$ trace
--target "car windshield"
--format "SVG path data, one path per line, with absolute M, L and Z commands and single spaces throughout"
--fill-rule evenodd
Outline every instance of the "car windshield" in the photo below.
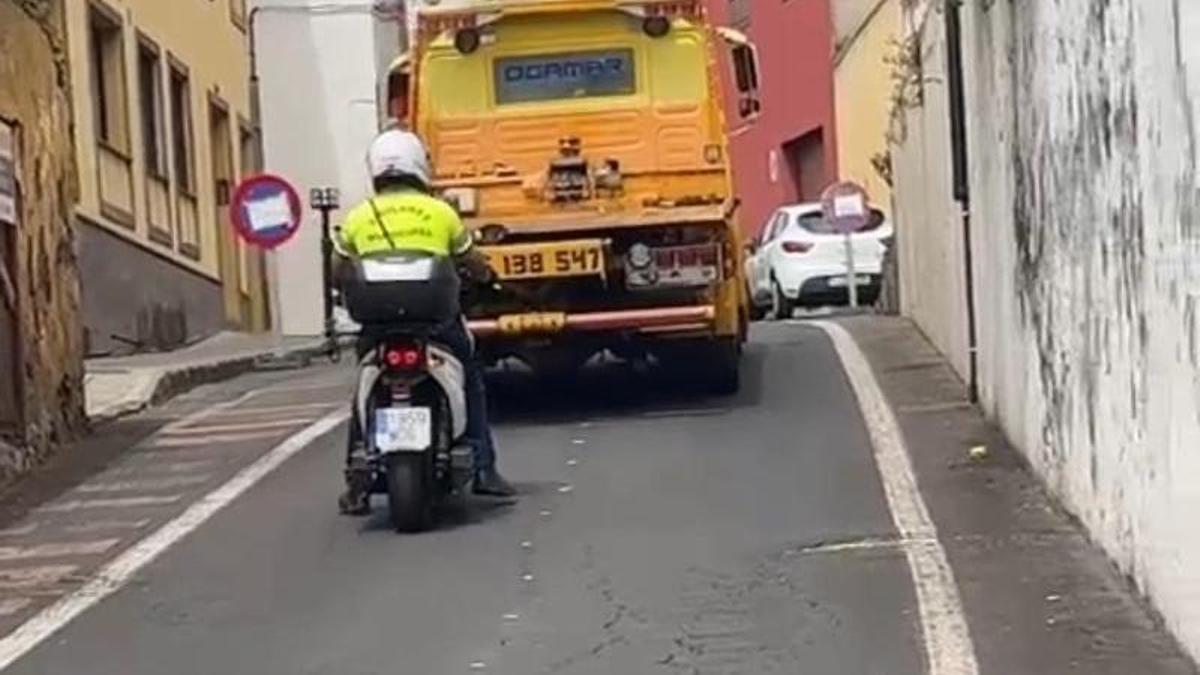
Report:
M 840 233 L 821 211 L 809 211 L 798 214 L 795 223 L 811 234 L 831 235 Z M 863 231 L 873 231 L 882 226 L 886 219 L 885 215 L 878 209 L 872 208 L 869 223 Z

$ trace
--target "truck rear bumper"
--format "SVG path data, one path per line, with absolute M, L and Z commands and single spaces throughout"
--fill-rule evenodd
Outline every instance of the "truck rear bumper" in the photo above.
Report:
M 636 331 L 643 333 L 669 334 L 675 332 L 693 332 L 713 329 L 715 323 L 716 307 L 712 305 L 683 306 L 566 314 L 563 328 L 564 332 Z M 523 334 L 503 331 L 501 319 L 482 319 L 469 321 L 469 328 L 476 336 L 485 337 L 500 335 L 518 337 Z

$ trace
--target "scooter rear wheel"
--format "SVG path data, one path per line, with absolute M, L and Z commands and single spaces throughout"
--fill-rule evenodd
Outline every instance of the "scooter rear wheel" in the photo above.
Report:
M 385 458 L 386 464 L 388 501 L 391 522 L 396 531 L 408 533 L 420 532 L 431 528 L 433 520 L 433 476 L 428 453 L 392 453 Z

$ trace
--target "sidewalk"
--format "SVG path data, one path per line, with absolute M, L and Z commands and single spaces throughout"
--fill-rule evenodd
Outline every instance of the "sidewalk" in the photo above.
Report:
M 835 320 L 849 331 L 869 361 L 904 436 L 922 492 L 955 575 L 982 673 L 1125 675 L 1195 674 L 1196 668 L 1153 611 L 1073 519 L 1048 494 L 1021 456 L 966 398 L 966 388 L 945 360 L 909 321 L 896 317 L 862 316 Z
M 280 337 L 270 334 L 252 334 L 224 332 L 186 348 L 170 352 L 147 353 L 121 357 L 90 359 L 85 362 L 85 379 L 86 413 L 92 422 L 104 421 L 136 412 L 152 404 L 158 403 L 197 385 L 229 378 L 251 370 L 258 364 L 276 358 L 304 363 L 322 352 L 324 343 L 321 337 Z

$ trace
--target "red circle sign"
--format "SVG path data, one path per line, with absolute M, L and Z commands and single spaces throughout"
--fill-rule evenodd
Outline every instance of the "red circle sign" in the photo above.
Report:
M 230 216 L 236 231 L 243 240 L 252 245 L 267 249 L 276 248 L 292 238 L 298 230 L 302 216 L 302 205 L 297 191 L 288 181 L 276 175 L 262 174 L 245 179 L 238 186 L 230 203 Z
M 863 230 L 869 225 L 871 213 L 868 196 L 864 188 L 852 181 L 842 181 L 829 186 L 822 195 L 822 206 L 825 217 L 839 233 L 849 234 Z

